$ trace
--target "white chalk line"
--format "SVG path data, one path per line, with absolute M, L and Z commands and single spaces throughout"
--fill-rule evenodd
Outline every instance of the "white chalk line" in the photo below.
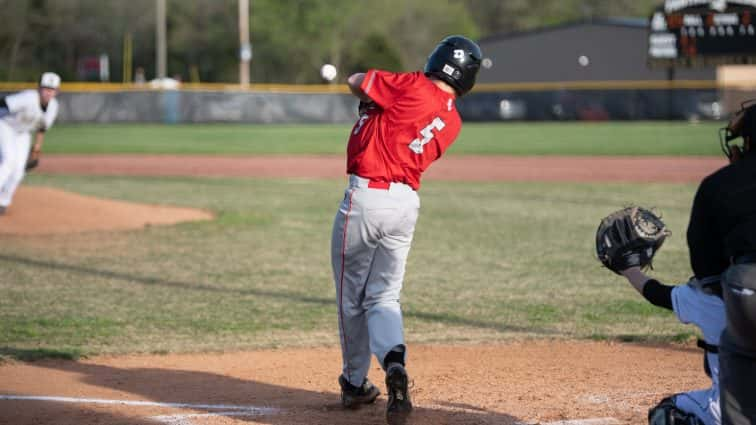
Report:
M 281 409 L 273 408 L 243 405 L 211 404 L 175 403 L 129 400 L 117 400 L 90 398 L 83 398 L 48 396 L 34 396 L 0 395 L 0 400 L 39 401 L 88 404 L 124 405 L 129 406 L 179 408 L 213 410 L 220 410 L 220 412 L 200 414 L 162 415 L 150 417 L 154 421 L 168 425 L 193 425 L 190 419 L 195 418 L 207 418 L 221 416 L 242 416 L 249 417 L 254 416 L 273 415 L 279 413 Z
M 191 418 L 206 418 L 220 416 L 253 416 L 274 415 L 280 413 L 281 409 L 275 408 L 244 405 L 180 403 L 146 401 L 134 400 L 121 400 L 48 396 L 0 395 L 0 400 L 35 401 L 61 402 L 66 403 L 119 405 L 149 407 L 185 408 L 192 409 L 220 410 L 219 412 L 199 414 L 160 415 L 149 417 L 155 421 L 169 425 L 191 425 Z M 621 423 L 613 418 L 589 418 L 591 419 L 565 420 L 538 424 L 542 425 L 616 425 Z M 528 425 L 528 423 L 517 423 L 517 425 Z
M 622 423 L 614 418 L 608 417 L 606 418 L 593 418 L 589 419 L 569 420 L 563 420 L 552 422 L 542 423 L 538 423 L 541 425 L 618 425 Z
M 221 411 L 221 412 L 201 414 L 191 414 L 169 415 L 152 416 L 150 419 L 168 425 L 192 425 L 192 422 L 188 419 L 197 418 L 209 418 L 222 416 L 227 417 L 242 417 L 259 416 L 259 414 L 247 412 L 248 411 Z
M 279 413 L 281 409 L 275 408 L 244 405 L 214 404 L 177 403 L 131 400 L 119 400 L 88 398 L 63 397 L 53 396 L 30 396 L 8 395 L 0 395 L 0 400 L 35 401 L 42 401 L 87 404 L 101 404 L 152 407 L 180 408 L 214 410 L 226 410 L 247 415 L 270 415 Z
M 580 401 L 589 403 L 609 406 L 615 409 L 628 410 L 635 412 L 647 412 L 648 406 L 639 405 L 636 399 L 650 397 L 659 398 L 670 395 L 668 391 L 656 391 L 654 392 L 623 392 L 612 394 L 588 394 L 580 397 Z
M 594 418 L 571 420 L 562 420 L 551 422 L 516 422 L 515 425 L 619 425 L 623 423 L 614 418 L 607 417 L 605 418 Z

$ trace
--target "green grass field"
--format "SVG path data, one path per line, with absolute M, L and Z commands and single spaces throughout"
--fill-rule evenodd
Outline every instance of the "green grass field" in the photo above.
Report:
M 219 351 L 281 346 L 338 344 L 335 296 L 330 269 L 329 244 L 332 219 L 343 192 L 342 180 L 78 177 L 31 174 L 24 184 L 52 186 L 83 194 L 141 202 L 204 208 L 217 212 L 218 220 L 128 231 L 29 237 L 4 237 L 0 249 L 0 356 L 27 359 L 56 356 L 72 358 L 101 353 Z M 669 312 L 649 305 L 622 279 L 599 266 L 593 255 L 593 236 L 600 217 L 641 197 L 660 210 L 674 233 L 658 255 L 656 277 L 665 282 L 679 282 L 690 276 L 684 235 L 695 185 L 657 184 L 447 183 L 425 182 L 421 194 L 423 204 L 408 267 L 403 298 L 408 340 L 412 343 L 504 341 L 516 338 L 561 338 L 675 341 L 692 339 L 695 329 L 678 324 Z
M 219 351 L 279 346 L 338 344 L 335 293 L 331 279 L 329 245 L 332 220 L 344 188 L 342 180 L 177 178 L 59 176 L 31 173 L 23 184 L 56 187 L 83 194 L 138 202 L 204 208 L 218 213 L 215 221 L 145 228 L 141 230 L 28 237 L 4 237 L 0 249 L 0 358 L 73 357 L 103 353 Z M 658 207 L 674 234 L 658 255 L 656 278 L 676 284 L 690 275 L 684 236 L 695 185 L 659 184 L 447 183 L 429 181 L 421 189 L 422 209 L 408 266 L 403 301 L 409 342 L 459 342 L 504 341 L 516 338 L 561 338 L 669 341 L 690 340 L 696 330 L 677 323 L 671 313 L 647 304 L 624 280 L 601 268 L 593 256 L 593 237 L 600 217 L 641 198 L 647 206 Z M 203 125 L 187 126 L 137 126 L 91 125 L 57 127 L 47 135 L 46 153 L 305 154 L 343 154 L 348 125 L 270 126 Z M 467 124 L 450 154 L 653 155 L 719 155 L 715 123 L 502 123 Z
M 152 125 L 88 125 L 61 125 L 50 131 L 45 147 L 46 153 L 155 153 L 236 155 L 241 154 L 343 154 L 350 125 L 180 125 L 174 126 Z M 575 155 L 721 155 L 717 130 L 723 124 L 711 122 L 692 124 L 684 122 L 624 122 L 586 123 L 571 122 L 567 123 L 466 123 L 458 140 L 450 149 L 449 154 Z

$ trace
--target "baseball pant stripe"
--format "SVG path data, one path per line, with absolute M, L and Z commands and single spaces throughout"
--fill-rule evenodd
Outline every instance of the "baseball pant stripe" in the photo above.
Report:
M 352 189 L 349 194 L 349 206 L 345 215 L 342 239 L 341 254 L 341 265 L 339 289 L 339 310 L 340 322 L 344 353 L 348 352 L 347 347 L 347 339 L 346 330 L 344 326 L 344 322 L 343 301 L 344 293 L 343 289 L 346 257 L 347 235 L 347 230 L 349 222 L 349 218 L 352 208 L 352 200 L 355 190 L 356 189 Z M 345 362 L 347 369 L 347 381 L 352 373 L 349 370 L 349 362 Z

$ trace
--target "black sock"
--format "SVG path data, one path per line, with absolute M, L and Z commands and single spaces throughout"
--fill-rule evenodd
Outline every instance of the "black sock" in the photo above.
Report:
M 359 387 L 352 384 L 346 379 L 344 379 L 346 389 L 345 387 L 345 389 L 353 391 L 356 391 Z
M 387 369 L 391 363 L 398 363 L 403 366 L 405 365 L 404 358 L 404 351 L 400 352 L 398 351 L 392 350 L 385 356 L 384 361 L 384 368 Z

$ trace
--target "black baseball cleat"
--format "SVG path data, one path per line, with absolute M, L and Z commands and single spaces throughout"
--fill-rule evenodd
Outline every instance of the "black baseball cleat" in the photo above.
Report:
M 343 375 L 341 375 L 338 380 L 341 388 L 341 399 L 343 408 L 355 409 L 364 404 L 372 404 L 380 394 L 380 390 L 366 378 L 361 386 L 357 387 L 349 383 Z
M 405 369 L 401 364 L 393 364 L 388 369 L 386 375 L 386 384 L 388 395 L 388 400 L 386 414 L 387 423 L 390 425 L 405 425 L 412 410 L 412 405 L 408 389 L 408 383 L 409 379 Z

